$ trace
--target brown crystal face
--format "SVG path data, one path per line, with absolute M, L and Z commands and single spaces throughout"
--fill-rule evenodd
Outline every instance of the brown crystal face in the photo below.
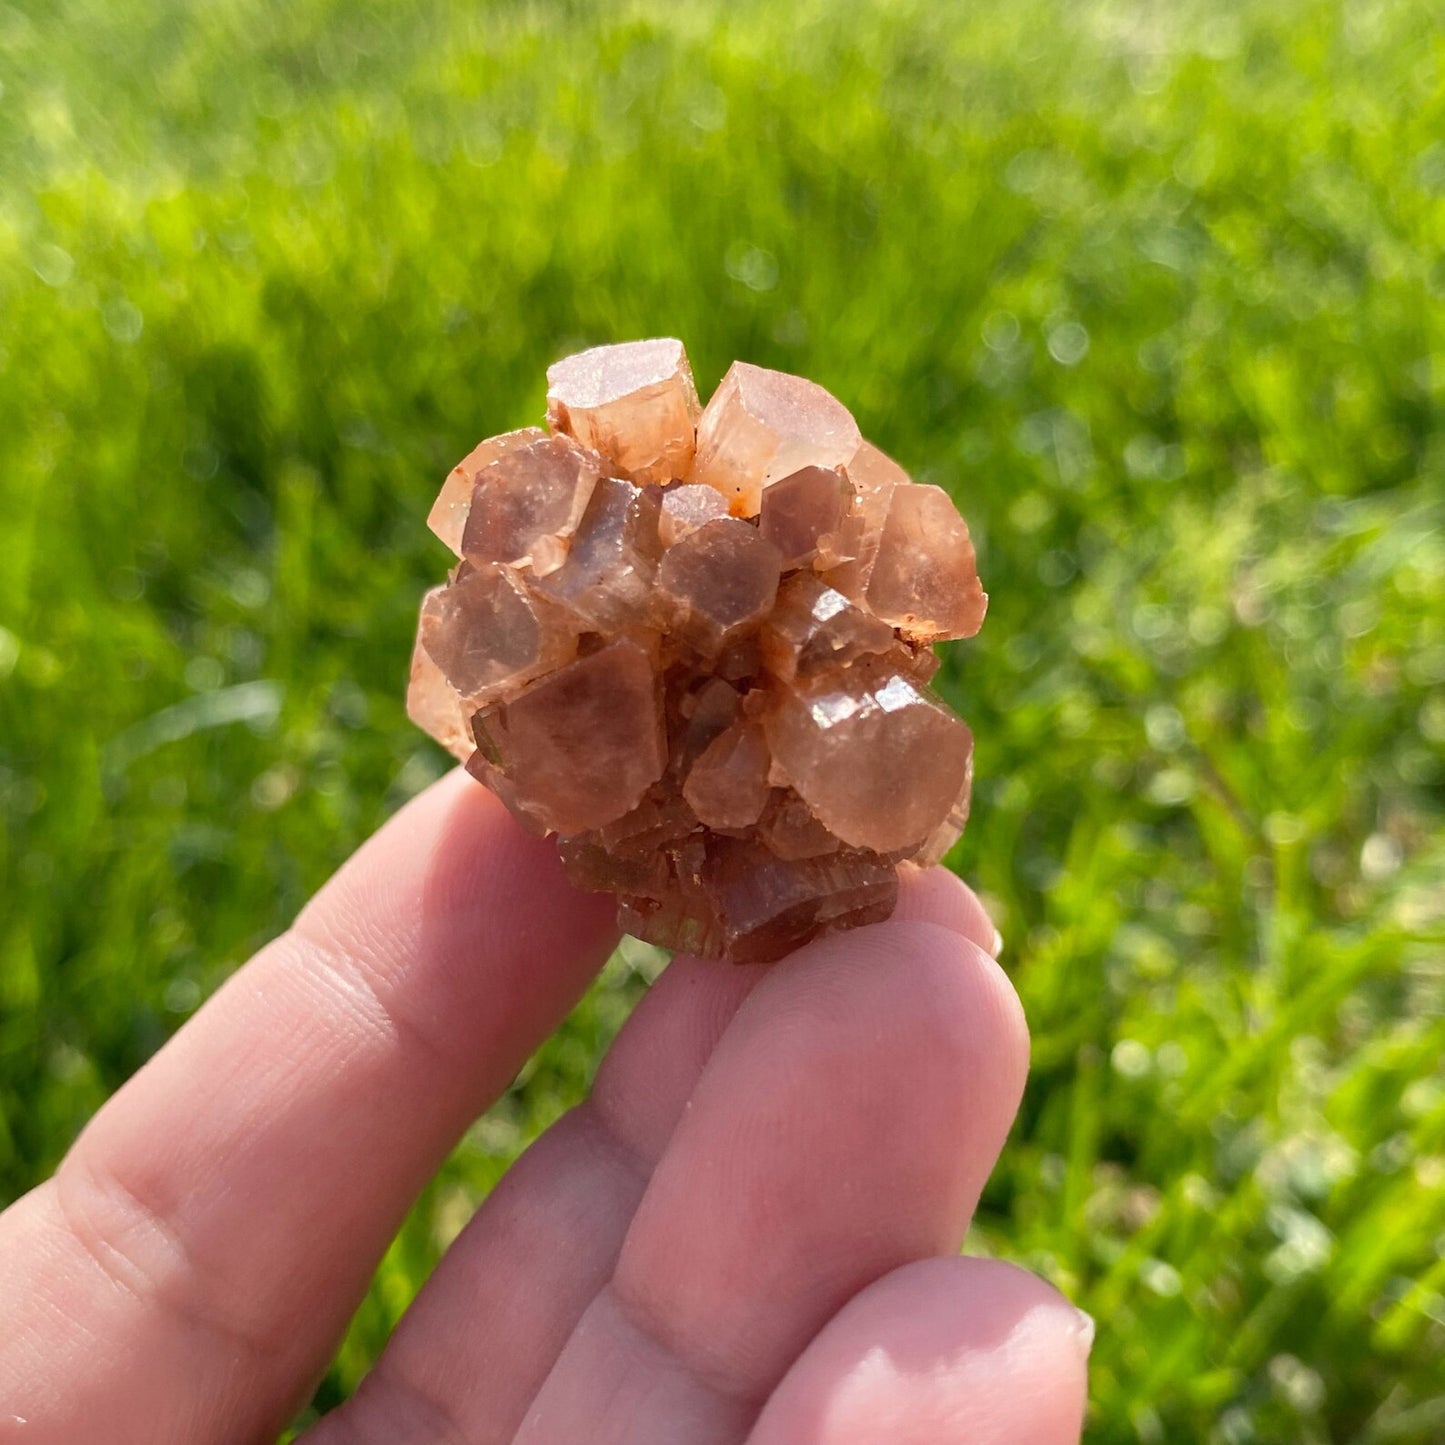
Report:
M 759 723 L 744 718 L 730 725 L 704 749 L 688 769 L 682 795 L 698 820 L 707 827 L 719 830 L 746 829 L 757 823 L 770 796 L 768 779 L 771 758 Z
M 548 614 L 544 600 L 530 594 L 515 571 L 493 564 L 474 569 L 464 567 L 453 585 L 433 591 L 422 606 L 419 641 L 454 689 L 476 709 L 567 661 L 576 652 L 576 636 Z
M 967 727 L 941 703 L 898 674 L 883 678 L 844 671 L 789 690 L 766 716 L 766 737 L 780 768 L 821 823 L 847 844 L 884 853 L 917 849 L 945 819 L 967 783 L 973 742 Z
M 721 937 L 722 950 L 737 963 L 764 962 L 776 959 L 821 933 L 887 920 L 894 908 L 898 889 L 896 867 L 873 854 L 847 849 L 802 860 L 781 860 L 758 840 L 725 840 L 710 854 L 704 884 Z
M 566 872 L 577 886 L 615 893 L 621 928 L 663 947 L 746 962 L 768 962 L 822 934 L 883 920 L 893 911 L 900 862 L 934 863 L 958 840 L 967 817 L 973 753 L 970 731 L 926 685 L 937 665 L 932 643 L 977 632 L 986 608 L 967 527 L 939 487 L 915 485 L 901 467 L 862 439 L 847 409 L 812 381 L 737 362 L 701 409 L 681 342 L 666 339 L 594 348 L 548 370 L 548 433 L 528 427 L 483 442 L 447 476 L 427 522 L 463 562 L 423 602 L 407 700 L 408 715 L 457 757 L 534 833 L 555 833 Z
M 486 467 L 509 451 L 545 439 L 546 434 L 540 428 L 526 427 L 483 441 L 449 473 L 428 516 L 428 527 L 459 557 L 462 553 L 462 540 L 478 476 Z
M 836 591 L 811 572 L 798 572 L 788 578 L 779 591 L 774 608 L 760 631 L 763 662 L 782 683 L 791 684 L 799 677 L 805 679 L 840 670 L 862 657 L 887 653 L 898 641 L 892 628 Z
M 647 616 L 660 547 L 658 536 L 659 493 L 656 487 L 639 488 L 627 481 L 607 476 L 598 480 L 564 563 L 544 576 L 531 572 L 528 584 L 574 617 L 581 628 L 607 633 L 626 629 Z
M 606 465 L 602 458 L 564 437 L 550 437 L 509 450 L 478 473 L 462 539 L 461 554 L 476 566 L 489 562 L 529 567 L 538 575 L 545 575 L 561 564 Z
M 657 682 L 649 657 L 634 642 L 623 638 L 569 664 L 502 704 L 485 725 L 496 767 L 513 783 L 522 806 L 549 829 L 569 835 L 614 822 L 634 808 L 665 767 L 666 757 Z
M 466 761 L 474 749 L 468 710 L 461 696 L 425 648 L 419 635 L 412 656 L 406 703 L 407 717 L 460 761 Z M 438 587 L 427 594 L 427 602 L 446 590 Z
M 720 517 L 687 534 L 665 552 L 657 569 L 656 586 L 662 623 L 707 656 L 717 656 L 729 642 L 758 627 L 774 605 L 781 569 L 777 551 L 746 521 Z
M 974 636 L 982 624 L 988 601 L 977 578 L 975 556 L 967 525 L 940 487 L 911 485 L 893 488 L 867 587 L 867 603 L 876 616 L 913 638 L 928 641 Z

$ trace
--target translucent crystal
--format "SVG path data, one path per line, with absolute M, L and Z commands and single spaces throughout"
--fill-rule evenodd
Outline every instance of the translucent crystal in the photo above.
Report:
M 973 768 L 973 761 L 971 751 L 960 790 L 944 820 L 937 827 L 910 861 L 922 867 L 938 864 L 963 834 L 970 810 Z
M 667 855 L 656 851 L 637 856 L 624 855 L 611 851 L 592 833 L 558 838 L 558 852 L 568 877 L 576 886 L 587 890 L 623 894 L 637 894 L 658 899 L 667 896 L 670 888 L 671 874 Z
M 988 600 L 980 584 L 968 528 L 945 492 L 929 484 L 893 488 L 867 584 L 867 602 L 877 617 L 911 637 L 926 641 L 972 636 L 981 628 Z
M 710 851 L 705 885 L 720 927 L 724 952 L 737 963 L 774 961 L 824 930 L 838 930 L 884 921 L 892 914 L 897 898 L 898 880 L 895 866 L 867 852 L 846 850 L 804 860 L 784 861 L 756 841 L 723 839 Z
M 893 629 L 852 602 L 811 573 L 801 572 L 789 577 L 779 590 L 775 606 L 759 633 L 763 660 L 771 672 L 783 682 L 812 677 L 825 670 L 843 667 L 864 655 L 884 653 L 897 645 Z
M 616 820 L 603 826 L 593 835 L 597 842 L 616 857 L 627 859 L 645 859 L 662 856 L 683 846 L 701 830 L 701 824 L 675 788 L 659 783 L 650 787 L 636 807 Z
M 420 639 L 428 654 L 440 667 L 453 688 L 476 709 L 567 661 L 576 651 L 576 634 L 559 627 L 511 570 L 491 563 L 472 570 L 464 565 L 463 572 L 452 585 L 429 593 L 421 612 Z
M 791 569 L 809 562 L 818 554 L 820 540 L 834 538 L 850 510 L 854 495 L 853 485 L 840 469 L 809 466 L 780 479 L 764 489 L 760 502 L 759 525 L 760 534 L 780 551 L 784 568 Z
M 740 362 L 734 362 L 703 412 L 698 426 L 696 455 L 691 480 L 713 486 L 727 498 L 734 517 L 757 516 L 764 487 L 806 466 L 837 467 L 851 459 L 862 441 L 852 415 L 822 387 L 806 379 Z
M 741 696 L 736 688 L 719 676 L 708 677 L 699 684 L 689 669 L 679 669 L 673 702 L 669 709 L 669 747 L 672 765 L 680 776 L 685 776 L 701 753 L 737 719 L 741 706 Z
M 761 726 L 750 719 L 740 719 L 715 738 L 692 764 L 683 787 L 684 798 L 700 822 L 713 829 L 744 829 L 757 822 L 770 795 L 768 780 L 770 758 Z
M 900 675 L 881 681 L 844 672 L 824 675 L 816 684 L 782 692 L 765 720 L 767 739 L 777 763 L 822 824 L 847 844 L 881 853 L 916 849 L 944 820 L 965 784 L 973 741 L 967 727 L 939 701 Z
M 648 897 L 632 897 L 622 894 L 618 901 L 618 925 L 622 932 L 660 947 L 698 957 L 715 958 L 726 956 L 725 940 L 719 923 L 705 903 L 678 895 L 663 899 Z
M 479 473 L 462 538 L 461 554 L 476 566 L 489 562 L 532 566 L 540 574 L 554 570 L 567 556 L 567 546 L 582 519 L 594 489 L 607 470 L 605 460 L 564 437 L 550 437 L 509 450 Z
M 483 441 L 448 474 L 428 516 L 428 527 L 459 557 L 462 553 L 462 539 L 478 476 L 488 466 L 507 452 L 546 438 L 541 428 L 527 427 Z
M 770 797 L 758 821 L 758 836 L 773 854 L 785 860 L 810 858 L 837 851 L 842 842 L 821 824 L 803 800 L 793 789 L 779 786 L 772 789 Z
M 474 746 L 466 707 L 461 697 L 426 650 L 419 634 L 413 650 L 406 703 L 407 717 L 461 762 L 469 758 Z M 446 589 L 436 588 L 427 594 L 428 601 Z
M 564 564 L 535 582 L 538 590 L 575 616 L 583 626 L 607 633 L 634 625 L 649 614 L 653 578 L 661 549 L 658 537 L 659 492 L 656 488 L 639 488 L 624 480 L 607 477 L 599 479 Z
M 555 833 L 566 873 L 577 886 L 614 893 L 622 928 L 660 946 L 751 963 L 775 959 L 819 934 L 886 919 L 895 904 L 898 865 L 935 863 L 957 840 L 967 819 L 973 754 L 969 729 L 925 686 L 938 666 L 932 643 L 978 630 L 985 604 L 968 529 L 940 488 L 915 485 L 897 464 L 860 438 L 848 412 L 813 382 L 737 362 L 701 416 L 680 343 L 656 340 L 594 349 L 549 371 L 549 436 L 532 427 L 484 442 L 449 475 L 429 521 L 463 560 L 423 601 L 407 711 L 536 834 Z
M 724 518 L 712 521 L 686 535 L 665 552 L 657 571 L 657 590 L 667 625 L 707 656 L 717 656 L 726 645 L 762 621 L 773 605 L 781 572 L 777 550 L 760 536 L 756 528 L 736 519 Z
M 518 788 L 496 763 L 494 746 L 486 733 L 487 720 L 495 722 L 495 709 L 489 709 L 472 716 L 472 731 L 479 744 L 466 760 L 466 770 L 500 799 L 526 831 L 536 836 L 546 836 L 551 830 L 544 814 L 534 810 Z
M 817 566 L 832 587 L 857 600 L 864 599 L 894 491 L 900 486 L 910 487 L 914 485 L 902 467 L 866 440 L 856 450 L 845 469 L 855 492 L 853 507 L 837 533 L 823 541 Z
M 560 834 L 573 834 L 597 828 L 624 816 L 662 774 L 666 760 L 658 686 L 647 653 L 625 638 L 564 666 L 500 707 L 486 725 L 497 769 L 509 780 L 523 809 Z
M 688 360 L 680 340 L 658 339 L 598 347 L 561 360 L 548 369 L 547 417 L 551 427 L 606 455 L 636 483 L 661 483 L 687 475 L 692 463 L 700 407 Z

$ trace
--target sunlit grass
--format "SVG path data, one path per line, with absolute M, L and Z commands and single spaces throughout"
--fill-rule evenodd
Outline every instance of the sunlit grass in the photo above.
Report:
M 955 648 L 942 683 L 979 735 L 976 817 L 952 861 L 990 897 L 1034 1031 L 1035 1070 L 1017 1134 L 987 1195 L 973 1244 L 1032 1264 L 1098 1316 L 1092 1438 L 1102 1441 L 1435 1441 L 1445 1436 L 1445 918 L 1441 796 L 1445 734 L 1445 55 L 1425 5 L 1397 3 L 1114 4 L 579 6 L 27 0 L 0 9 L 0 1199 L 49 1170 L 87 1116 L 384 815 L 445 762 L 404 720 L 400 696 L 417 596 L 446 563 L 421 521 L 441 474 L 480 436 L 537 418 L 546 362 L 581 342 L 666 333 L 685 338 L 704 388 L 737 356 L 814 375 L 853 407 L 867 435 L 955 493 L 974 525 L 994 606 L 981 638 Z M 383 1267 L 318 1403 L 344 1396 L 473 1202 L 529 1137 L 577 1097 L 648 968 L 621 959 L 426 1194 Z

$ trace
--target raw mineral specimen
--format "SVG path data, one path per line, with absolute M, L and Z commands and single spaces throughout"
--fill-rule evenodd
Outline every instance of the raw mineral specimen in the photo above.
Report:
M 566 872 L 581 887 L 615 893 L 624 930 L 668 948 L 745 962 L 770 962 L 819 934 L 887 919 L 896 903 L 899 865 L 936 863 L 963 832 L 972 776 L 972 734 L 929 687 L 936 641 L 975 635 L 987 609 L 966 524 L 942 489 L 919 484 L 862 437 L 849 411 L 817 384 L 737 361 L 703 409 L 680 341 L 659 339 L 596 348 L 562 360 L 548 371 L 547 424 L 484 440 L 447 477 L 427 522 L 459 559 L 447 582 L 424 597 L 408 695 L 408 715 L 461 761 L 534 833 L 555 833 Z

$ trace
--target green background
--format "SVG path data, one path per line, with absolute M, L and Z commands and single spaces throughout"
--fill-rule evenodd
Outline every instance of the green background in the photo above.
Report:
M 1445 842 L 1441 826 L 1445 713 L 1445 40 L 1429 0 L 1118 3 L 488 4 L 322 0 L 10 0 L 0 24 L 0 1203 L 48 1172 L 91 1112 L 383 817 L 445 767 L 401 709 L 417 596 L 447 565 L 423 518 L 443 473 L 481 436 L 540 419 L 546 364 L 582 344 L 666 333 L 685 339 L 704 393 L 735 356 L 808 374 L 837 393 L 876 442 L 955 494 L 974 527 L 993 608 L 979 639 L 952 647 L 941 685 L 978 733 L 976 818 L 950 861 L 989 897 L 1034 1031 L 1034 1070 L 1021 1117 L 969 1244 L 1030 1264 L 1098 1317 L 1089 1437 L 1098 1441 L 1437 1441 L 1445 1437 Z M 583 1092 L 595 1060 L 656 963 L 644 949 L 624 954 L 426 1193 L 388 1257 L 316 1403 L 344 1397 L 450 1236 L 518 1148 Z

